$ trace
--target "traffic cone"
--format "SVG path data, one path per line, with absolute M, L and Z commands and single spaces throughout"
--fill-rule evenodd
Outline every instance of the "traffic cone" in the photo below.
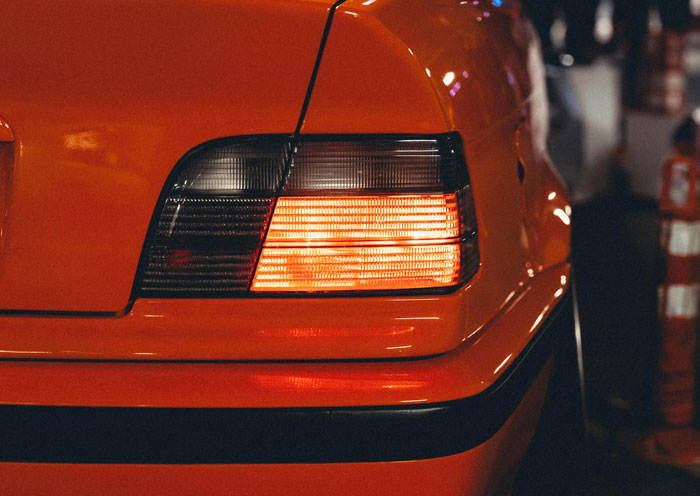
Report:
M 660 351 L 653 391 L 654 407 L 660 426 L 631 444 L 631 449 L 649 462 L 683 466 L 700 464 L 700 433 L 692 425 L 694 409 L 695 367 L 694 362 L 699 311 L 700 285 L 700 207 L 697 163 L 692 157 L 677 155 L 664 164 L 662 172 L 662 193 L 659 204 L 661 223 L 660 245 L 665 263 L 665 274 L 658 288 L 658 308 L 660 335 Z

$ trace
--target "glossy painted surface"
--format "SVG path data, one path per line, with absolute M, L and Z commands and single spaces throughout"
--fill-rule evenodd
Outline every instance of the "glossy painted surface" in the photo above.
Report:
M 443 131 L 455 127 L 463 134 L 477 208 L 482 268 L 473 281 L 453 294 L 433 297 L 263 300 L 138 300 L 126 317 L 115 319 L 11 317 L 2 320 L 0 339 L 6 357 L 43 356 L 47 358 L 274 359 L 301 358 L 350 358 L 430 355 L 452 349 L 483 326 L 539 271 L 568 257 L 568 209 L 566 191 L 551 171 L 540 142 L 543 131 L 528 109 L 537 105 L 538 92 L 525 99 L 526 91 L 538 84 L 520 82 L 537 49 L 513 49 L 528 30 L 514 13 L 495 10 L 488 26 L 474 19 L 476 9 L 439 1 L 435 10 L 420 16 L 418 3 L 410 2 L 405 15 L 391 2 L 381 1 L 366 6 L 354 16 L 337 12 L 303 130 L 311 132 L 352 132 Z M 47 309 L 50 301 L 63 300 L 62 309 L 118 310 L 104 305 L 103 292 L 94 287 L 71 284 L 57 292 L 56 285 L 88 276 L 116 302 L 130 287 L 147 222 L 169 166 L 157 153 L 148 155 L 159 164 L 144 176 L 148 192 L 111 202 L 124 196 L 117 190 L 109 194 L 62 196 L 53 181 L 14 182 L 22 191 L 13 200 L 9 241 L 0 277 L 6 296 L 1 301 L 26 300 L 20 308 Z M 359 37 L 375 55 L 385 44 L 396 49 L 397 39 L 393 31 L 411 40 L 413 56 L 404 45 L 404 62 L 396 66 L 420 86 L 398 85 L 386 94 L 374 58 L 340 43 Z M 476 32 L 445 28 L 444 38 L 428 39 L 413 20 L 429 16 L 433 28 L 444 19 L 474 24 Z M 471 71 L 459 92 L 433 74 L 458 71 L 458 62 Z M 32 204 L 40 204 L 55 213 L 62 210 L 56 202 L 68 209 L 63 217 L 71 221 L 69 229 L 59 223 L 47 230 L 46 223 L 56 220 Z M 89 169 L 104 166 L 100 153 L 86 152 L 83 163 Z M 50 249 L 60 254 L 41 260 L 53 268 L 42 272 L 38 262 L 30 269 L 29 264 Z M 221 135 L 233 130 L 229 121 L 225 125 L 208 115 L 207 125 L 216 126 Z M 120 143 L 129 154 L 148 136 Z M 517 168 L 519 158 L 527 168 L 523 186 L 519 182 Z M 492 63 L 494 55 L 510 61 L 507 70 Z M 271 127 L 285 120 L 292 127 L 292 112 L 269 123 Z M 400 105 L 408 97 L 403 90 L 423 99 Z M 430 108 L 440 108 L 438 120 L 429 120 Z M 484 46 L 493 37 L 513 42 Z M 18 176 L 32 164 L 18 160 Z M 393 110 L 397 108 L 413 110 L 412 118 Z M 109 212 L 110 223 L 103 225 L 96 220 Z M 21 214 L 22 199 L 33 213 Z M 34 242 L 54 235 L 52 244 Z M 168 157 L 173 164 L 184 147 Z M 114 259 L 130 260 L 128 270 Z M 510 85 L 510 73 L 518 75 L 517 84 Z M 489 80 L 491 93 L 480 96 Z M 338 109 L 347 111 L 344 119 L 337 119 Z M 37 138 L 36 147 L 52 142 Z M 392 58 L 380 68 L 390 70 Z M 389 30 L 374 18 L 381 19 L 394 31 Z M 27 285 L 34 285 L 39 293 L 30 292 Z M 349 1 L 342 8 L 358 7 Z M 153 118 L 164 127 L 161 115 Z M 117 207 L 120 202 L 132 215 Z M 41 101 L 32 105 L 39 112 Z M 116 164 L 111 170 L 122 175 Z M 388 80 L 403 80 L 398 74 Z M 419 63 L 430 60 L 430 68 Z
M 541 75 L 529 27 L 515 9 L 437 2 L 428 10 L 418 2 L 345 2 L 336 13 L 302 132 L 443 132 L 454 128 L 463 135 L 478 214 L 481 270 L 469 284 L 448 296 L 340 299 L 138 300 L 125 317 L 114 319 L 6 317 L 0 327 L 0 347 L 6 357 L 214 359 L 362 358 L 429 355 L 453 349 L 483 326 L 543 268 L 562 262 L 568 255 L 568 208 L 566 192 L 547 164 L 540 113 Z M 18 69 L 23 61 L 34 62 L 3 82 L 9 95 L 31 95 L 34 99 L 0 102 L 0 112 L 12 114 L 19 142 L 0 278 L 0 309 L 118 311 L 126 306 L 148 221 L 166 176 L 181 154 L 199 141 L 218 135 L 292 131 L 314 57 L 305 55 L 286 68 L 282 80 L 257 84 L 292 53 L 282 51 L 264 63 L 251 61 L 272 50 L 278 38 L 230 54 L 247 68 L 245 77 L 234 67 L 219 64 L 222 53 L 205 49 L 203 33 L 195 30 L 173 45 L 184 58 L 166 71 L 138 70 L 127 50 L 94 30 L 72 35 L 37 22 L 47 37 L 60 41 L 57 54 L 79 49 L 96 59 L 95 45 L 113 51 L 116 59 L 109 64 L 126 64 L 136 76 L 118 81 L 104 58 L 81 78 L 69 78 L 67 64 L 40 64 L 46 55 L 36 40 L 24 51 L 10 49 L 2 55 Z M 151 22 L 163 38 L 188 14 L 199 16 L 230 37 L 253 33 L 230 34 L 214 15 L 247 15 L 261 22 L 273 22 L 277 30 L 295 30 L 278 14 L 311 15 L 321 32 L 325 13 L 318 3 L 272 3 L 227 2 L 205 9 L 185 1 Z M 202 51 L 198 67 L 216 71 L 211 90 L 196 96 L 180 84 L 157 85 L 180 68 L 179 82 L 191 85 L 205 77 L 187 73 L 183 64 Z M 109 4 L 91 5 L 74 18 L 117 23 L 126 13 L 108 17 Z M 131 51 L 162 67 L 174 54 L 159 44 L 162 52 L 135 47 Z M 22 85 L 34 71 L 55 71 L 52 93 L 40 83 Z M 20 20 L 48 19 L 44 10 L 17 8 Z M 296 47 L 314 52 L 318 38 L 311 28 Z M 131 99 L 116 108 L 107 96 L 125 95 L 128 89 Z M 83 131 L 64 134 L 75 118 L 86 126 Z M 517 172 L 518 159 L 526 166 L 525 182 L 520 185 Z M 127 3 L 145 17 L 151 7 Z M 132 27 L 134 36 L 145 37 L 146 25 Z M 97 113 L 109 125 L 97 133 Z M 121 124 L 138 116 L 139 126 Z M 63 104 L 55 115 L 44 110 Z M 90 91 L 89 81 L 106 91 Z M 274 84 L 283 85 L 270 96 Z
M 296 127 L 331 1 L 183 0 L 162 2 L 73 0 L 61 3 L 60 8 L 40 0 L 29 0 L 4 4 L 0 21 L 0 114 L 11 123 L 18 143 L 6 246 L 0 262 L 0 309 L 95 311 L 120 311 L 127 305 L 146 231 L 163 184 L 177 160 L 192 147 L 210 139 L 226 136 L 263 133 L 292 133 Z
M 508 295 L 517 290 L 522 280 L 568 258 L 570 210 L 567 191 L 551 167 L 545 147 L 548 122 L 543 66 L 531 24 L 524 19 L 516 2 L 501 2 L 500 8 L 487 1 L 461 2 L 446 0 L 429 2 L 380 0 L 375 1 L 349 0 L 338 7 L 302 130 L 307 133 L 404 132 L 417 129 L 434 132 L 458 130 L 462 136 L 476 204 L 482 269 L 464 292 L 464 304 L 470 311 L 466 335 L 487 322 L 502 307 Z M 521 185 L 518 175 L 518 159 L 525 165 L 525 180 Z
M 546 160 L 541 64 L 532 31 L 511 1 L 499 7 L 441 1 L 430 4 L 384 0 L 373 2 L 346 1 L 337 11 L 302 132 L 326 133 L 361 132 L 442 132 L 455 129 L 463 135 L 477 210 L 482 268 L 471 282 L 452 294 L 435 296 L 213 300 L 138 300 L 122 318 L 3 316 L 0 327 L 0 349 L 5 358 L 51 358 L 198 360 L 374 358 L 439 354 L 468 343 L 514 298 L 542 278 L 536 274 L 567 259 L 569 212 L 566 193 Z M 292 131 L 325 19 L 327 4 L 315 2 L 222 2 L 199 8 L 195 1 L 183 1 L 165 12 L 130 1 L 120 10 L 108 3 L 90 4 L 78 0 L 67 7 L 65 21 L 53 22 L 49 12 L 37 5 L 13 6 L 15 19 L 40 33 L 20 49 L 14 40 L 27 38 L 10 25 L 3 57 L 14 70 L 4 81 L 0 110 L 14 125 L 18 149 L 0 275 L 0 301 L 5 309 L 118 311 L 126 305 L 145 231 L 165 176 L 182 153 L 198 142 L 217 135 Z M 224 53 L 206 44 L 213 32 L 233 46 L 251 45 L 229 53 L 236 64 L 221 64 Z M 135 12 L 144 23 L 129 23 L 129 37 L 110 37 L 88 23 L 117 29 Z M 173 32 L 190 15 L 202 26 L 178 38 Z M 78 54 L 94 63 L 75 74 L 68 61 Z M 314 19 L 315 29 L 298 30 L 293 17 Z M 280 37 L 296 32 L 297 48 L 280 47 Z M 256 44 L 259 27 L 267 26 L 277 34 Z M 228 20 L 247 18 L 238 31 L 229 29 Z M 147 49 L 136 41 L 150 36 L 158 41 Z M 518 160 L 525 166 L 525 183 L 518 181 Z M 270 76 L 282 67 L 286 63 L 279 80 Z M 538 303 L 537 313 L 555 300 Z M 518 326 L 525 337 L 528 322 Z M 208 86 L 194 88 L 205 79 Z
M 380 495 L 393 494 L 422 496 L 435 495 L 445 496 L 471 494 L 505 495 L 509 493 L 519 459 L 525 451 L 538 419 L 531 414 L 540 410 L 545 395 L 549 367 L 547 367 L 533 385 L 516 411 L 496 435 L 475 449 L 450 457 L 404 462 L 299 465 L 292 464 L 284 465 L 83 465 L 0 463 L 0 478 L 3 482 L 3 494 L 10 496 L 30 495 L 81 494 L 121 495 L 130 492 L 153 495 L 193 494 L 230 495 L 274 494 L 297 495 Z
M 206 363 L 123 363 L 28 361 L 0 361 L 0 381 L 3 385 L 0 403 L 103 406 L 236 407 L 335 406 L 426 403 L 453 400 L 477 394 L 492 384 L 520 353 L 563 295 L 568 284 L 568 264 L 547 271 L 511 299 L 506 309 L 490 324 L 466 340 L 453 351 L 432 359 L 388 362 Z M 213 351 L 233 346 L 237 341 L 220 331 L 217 339 L 196 339 L 187 333 L 197 325 L 193 319 L 170 332 L 166 326 L 159 333 L 172 335 L 172 354 L 190 345 L 203 357 L 222 358 Z M 106 330 L 93 326 L 93 336 L 85 330 L 75 333 L 84 335 L 88 343 L 105 351 L 119 347 L 119 341 L 137 340 L 138 330 L 125 333 L 115 326 Z M 301 333 L 297 347 L 307 346 L 311 353 L 319 342 L 328 341 Z M 269 344 L 259 336 L 239 341 L 250 347 Z M 64 343 L 71 343 L 70 329 L 66 326 L 53 334 L 69 334 Z M 133 354 L 130 358 L 153 359 L 149 354 Z M 37 354 L 33 358 L 41 358 L 47 355 Z M 47 338 L 50 326 L 42 337 Z M 347 336 L 343 342 L 351 345 Z
M 139 299 L 127 305 L 143 240 L 164 180 L 178 159 L 193 146 L 215 137 L 262 133 L 291 133 L 296 127 L 331 1 L 180 0 L 173 2 L 67 2 L 59 13 L 36 0 L 13 4 L 0 20 L 1 44 L 0 114 L 12 124 L 16 143 L 0 144 L 0 155 L 11 175 L 5 250 L 0 253 L 0 309 L 122 312 L 114 317 L 11 315 L 0 316 L 0 404 L 103 406 L 264 407 L 397 405 L 454 400 L 485 391 L 516 359 L 568 288 L 569 205 L 565 188 L 550 166 L 545 148 L 547 116 L 541 65 L 531 26 L 521 17 L 517 2 L 450 1 L 348 0 L 337 9 L 301 133 L 461 133 L 474 193 L 482 267 L 472 281 L 452 294 L 413 296 L 217 299 Z M 548 374 L 546 369 L 511 419 L 492 440 L 466 453 L 441 459 L 379 464 L 251 466 L 88 466 L 0 464 L 0 477 L 11 494 L 48 494 L 83 486 L 86 493 L 123 494 L 131 483 L 139 492 L 213 493 L 358 494 L 507 494 L 517 464 L 537 421 Z M 328 361 L 334 359 L 431 357 L 412 361 Z M 518 178 L 518 161 L 524 166 L 524 181 Z

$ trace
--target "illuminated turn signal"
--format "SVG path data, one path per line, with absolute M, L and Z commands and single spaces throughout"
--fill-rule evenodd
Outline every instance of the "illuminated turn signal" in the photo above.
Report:
M 460 225 L 456 194 L 444 195 L 367 196 L 361 197 L 284 197 L 279 199 L 274 210 L 264 247 L 293 243 L 297 244 L 357 241 L 365 242 L 376 241 L 392 244 L 402 241 L 425 240 L 442 240 L 459 237 Z
M 455 286 L 464 278 L 463 262 L 473 246 L 463 238 L 461 212 L 457 193 L 453 194 L 338 197 L 283 197 L 278 200 L 252 283 L 251 291 L 321 291 L 388 290 Z
M 449 286 L 459 283 L 460 277 L 460 244 L 442 245 L 374 247 L 348 247 L 264 248 L 258 266 L 252 286 L 252 291 L 304 291 L 404 289 Z

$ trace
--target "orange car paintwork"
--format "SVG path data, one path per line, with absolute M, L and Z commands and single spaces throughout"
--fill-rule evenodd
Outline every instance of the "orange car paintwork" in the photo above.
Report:
M 259 298 L 223 300 L 138 300 L 127 316 L 122 317 L 2 316 L 0 356 L 6 358 L 156 360 L 268 360 L 291 359 L 348 359 L 435 355 L 458 347 L 486 325 L 477 319 L 479 308 L 464 296 L 472 290 L 469 285 L 454 294 L 395 297 L 276 299 Z M 555 302 L 554 293 L 567 286 L 568 266 L 553 268 L 534 279 L 524 276 L 508 295 L 504 295 L 501 308 L 531 288 L 542 286 L 550 292 L 533 307 L 538 313 Z M 520 327 L 527 341 L 529 324 L 525 319 Z
M 443 131 L 456 127 L 463 135 L 477 206 L 482 269 L 469 285 L 428 305 L 423 298 L 332 299 L 270 302 L 263 300 L 208 302 L 204 321 L 197 301 L 138 301 L 125 318 L 101 321 L 96 333 L 89 318 L 43 320 L 23 317 L 8 318 L 0 332 L 6 356 L 15 358 L 43 354 L 48 358 L 86 358 L 127 359 L 135 356 L 173 359 L 375 358 L 401 355 L 422 356 L 447 351 L 487 323 L 532 273 L 565 260 L 568 254 L 568 227 L 552 212 L 567 209 L 565 191 L 556 179 L 544 180 L 548 170 L 534 123 L 526 136 L 514 129 L 531 101 L 522 98 L 529 86 L 515 91 L 507 82 L 507 74 L 488 63 L 490 54 L 480 44 L 467 53 L 476 59 L 468 65 L 485 69 L 483 74 L 472 69 L 471 81 L 481 84 L 502 82 L 503 91 L 513 93 L 509 101 L 462 98 L 471 91 L 467 85 L 451 99 L 446 86 L 415 67 L 423 52 L 435 51 L 434 43 L 459 48 L 482 39 L 422 41 L 413 29 L 417 6 L 399 8 L 392 2 L 374 2 L 356 16 L 337 12 L 303 128 L 304 132 L 356 132 Z M 54 151 L 61 164 L 79 163 L 101 172 L 101 178 L 80 172 L 81 182 L 46 176 L 44 164 L 19 157 L 6 246 L 0 280 L 2 309 L 119 311 L 126 303 L 145 231 L 163 180 L 180 154 L 201 140 L 186 134 L 167 140 L 154 140 L 164 147 L 171 143 L 186 143 L 175 151 L 156 153 L 150 148 L 151 136 L 141 127 L 121 136 L 74 135 L 61 141 L 67 149 Z M 415 56 L 402 49 L 408 59 L 397 68 L 423 86 L 396 85 L 397 91 L 373 96 L 371 88 L 385 88 L 378 78 L 387 64 L 375 68 L 378 57 L 355 60 L 350 55 L 365 51 L 336 47 L 336 40 L 362 39 L 376 52 L 383 49 L 382 36 L 397 46 L 393 31 L 410 34 Z M 502 216 L 503 211 L 519 212 L 530 184 L 537 184 L 539 196 L 556 194 L 537 203 L 536 224 L 529 227 L 520 215 Z M 150 151 L 141 160 L 151 168 L 130 176 L 146 189 L 131 187 L 127 211 L 119 209 L 128 183 L 118 177 L 129 173 L 129 164 L 137 165 L 144 145 Z M 470 23 L 475 9 L 448 4 L 436 9 L 429 15 L 457 19 L 465 11 Z M 445 70 L 456 55 L 443 48 L 431 60 L 432 73 Z M 500 37 L 509 40 L 511 14 L 499 14 L 492 8 Z M 410 93 L 415 96 L 412 117 L 389 111 Z M 506 53 L 521 80 L 528 61 L 517 57 L 528 49 Z M 524 189 L 517 180 L 518 156 L 531 156 Z M 17 115 L 18 126 L 45 105 L 46 95 Z M 354 315 L 360 307 L 371 334 L 355 340 L 359 328 Z M 277 132 L 293 130 L 293 114 L 273 120 Z M 236 131 L 209 114 L 206 122 L 221 134 Z M 150 126 L 171 126 L 157 133 L 183 131 L 157 114 Z M 372 20 L 376 8 L 378 19 L 390 18 L 392 32 Z M 52 194 L 71 187 L 85 187 L 85 193 Z M 34 146 L 39 147 L 55 141 L 38 135 Z M 75 152 L 83 158 L 65 162 L 59 158 Z M 107 155 L 124 158 L 107 167 Z M 433 121 L 420 109 L 436 109 Z M 262 131 L 261 127 L 243 121 L 248 130 Z M 43 270 L 38 258 L 51 265 L 51 270 Z M 332 323 L 323 318 L 327 314 L 338 315 Z M 105 290 L 114 304 L 104 305 Z M 342 109 L 344 119 L 322 117 L 336 115 Z M 233 327 L 228 318 L 234 313 L 238 320 Z M 407 80 L 398 73 L 388 80 Z M 48 117 L 36 124 L 46 129 Z M 56 297 L 68 304 L 53 306 Z M 340 8 L 356 9 L 352 1 Z M 326 74 L 343 76 L 328 80 Z M 86 105 L 83 119 L 91 114 Z M 494 173 L 499 166 L 508 172 Z M 366 17 L 372 29 L 363 26 Z M 51 229 L 45 223 L 56 221 Z
M 13 4 L 1 19 L 0 66 L 0 113 L 13 127 L 15 143 L 0 144 L 0 156 L 13 171 L 7 222 L 3 224 L 4 249 L 0 254 L 0 310 L 26 312 L 0 316 L 0 360 L 0 404 L 102 406 L 254 407 L 391 405 L 447 401 L 477 394 L 492 385 L 523 350 L 569 287 L 569 208 L 567 191 L 550 165 L 545 148 L 547 119 L 541 60 L 530 24 L 524 20 L 516 2 L 505 0 L 500 8 L 488 2 L 348 0 L 336 9 L 301 133 L 439 133 L 458 130 L 463 140 L 477 212 L 482 269 L 466 286 L 446 295 L 354 298 L 140 299 L 128 302 L 144 237 L 164 181 L 177 160 L 192 147 L 213 138 L 243 134 L 292 133 L 296 128 L 331 1 L 179 0 L 171 3 L 69 1 L 57 11 L 36 0 Z M 84 492 L 123 493 L 132 475 L 140 492 L 188 493 L 205 487 L 212 492 L 313 493 L 366 494 L 393 492 L 397 494 L 507 494 L 514 469 L 535 428 L 549 371 L 546 367 L 513 416 L 493 438 L 473 450 L 445 458 L 406 462 L 334 465 L 128 466 L 0 463 L 0 477 L 13 494 L 51 494 L 82 486 Z M 335 362 L 322 360 L 409 357 L 431 357 L 412 361 Z M 39 311 L 105 312 L 105 316 L 44 314 Z M 522 185 L 518 175 L 519 161 L 526 173 Z
M 521 15 L 513 2 L 505 2 L 501 9 L 488 2 L 432 2 L 429 9 L 421 2 L 406 2 L 350 0 L 341 4 L 336 12 L 302 130 L 307 133 L 410 132 L 412 128 L 431 133 L 457 129 L 462 135 L 477 211 L 482 270 L 473 281 L 464 299 L 474 327 L 485 324 L 502 305 L 506 296 L 518 287 L 524 274 L 535 273 L 568 258 L 569 227 L 558 213 L 568 210 L 568 195 L 560 180 L 554 176 L 546 151 L 547 108 L 541 56 L 530 25 Z M 520 185 L 516 166 L 520 156 L 527 156 L 525 183 Z M 522 216 L 503 216 L 503 212 L 517 212 L 527 207 Z M 523 220 L 531 218 L 538 220 L 529 227 Z M 538 203 L 531 201 L 535 187 Z M 517 130 L 526 126 L 527 133 Z
M 79 0 L 61 3 L 59 7 L 37 0 L 3 4 L 0 20 L 0 114 L 12 124 L 16 138 L 16 162 L 6 244 L 0 271 L 0 309 L 120 312 L 127 305 L 146 231 L 164 181 L 178 159 L 191 148 L 207 140 L 230 135 L 294 132 L 305 95 L 331 2 L 267 0 L 144 2 L 137 0 L 110 2 Z
M 491 385 L 528 344 L 533 334 L 561 299 L 568 284 L 568 264 L 545 272 L 513 298 L 495 320 L 454 350 L 438 357 L 422 360 L 386 362 L 350 362 L 188 363 L 122 363 L 39 361 L 10 361 L 0 365 L 0 382 L 4 385 L 0 403 L 103 406 L 147 405 L 157 407 L 251 407 L 384 405 L 447 401 L 475 395 Z M 148 355 L 137 356 L 148 361 Z M 107 343 L 116 344 L 117 338 Z M 183 346 L 176 341 L 174 346 Z
M 120 495 L 131 492 L 152 495 L 192 494 L 225 495 L 279 494 L 304 496 L 323 495 L 381 495 L 392 494 L 424 496 L 430 494 L 453 496 L 468 494 L 506 494 L 512 482 L 516 467 L 535 429 L 532 412 L 540 409 L 544 398 L 549 367 L 546 367 L 514 414 L 497 434 L 479 447 L 461 454 L 441 458 L 413 461 L 376 463 L 253 465 L 107 465 L 101 464 L 79 465 L 18 463 L 0 464 L 0 476 L 4 489 L 10 488 L 13 496 L 45 496 L 57 494 L 86 495 Z M 495 467 L 485 471 L 483 467 Z

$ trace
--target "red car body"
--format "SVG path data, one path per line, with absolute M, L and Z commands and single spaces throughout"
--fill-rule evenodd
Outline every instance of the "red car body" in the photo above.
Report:
M 546 155 L 547 108 L 542 61 L 533 29 L 516 1 L 279 0 L 71 1 L 58 4 L 27 0 L 0 6 L 0 125 L 3 213 L 0 235 L 0 408 L 1 427 L 0 472 L 4 494 L 324 494 L 508 494 L 539 417 L 551 366 L 551 338 L 569 317 L 569 209 L 567 192 Z M 178 161 L 196 146 L 217 138 L 256 135 L 435 135 L 456 132 L 463 145 L 477 218 L 480 265 L 474 277 L 450 291 L 402 293 L 191 298 L 144 297 L 134 289 L 144 246 L 163 188 Z

